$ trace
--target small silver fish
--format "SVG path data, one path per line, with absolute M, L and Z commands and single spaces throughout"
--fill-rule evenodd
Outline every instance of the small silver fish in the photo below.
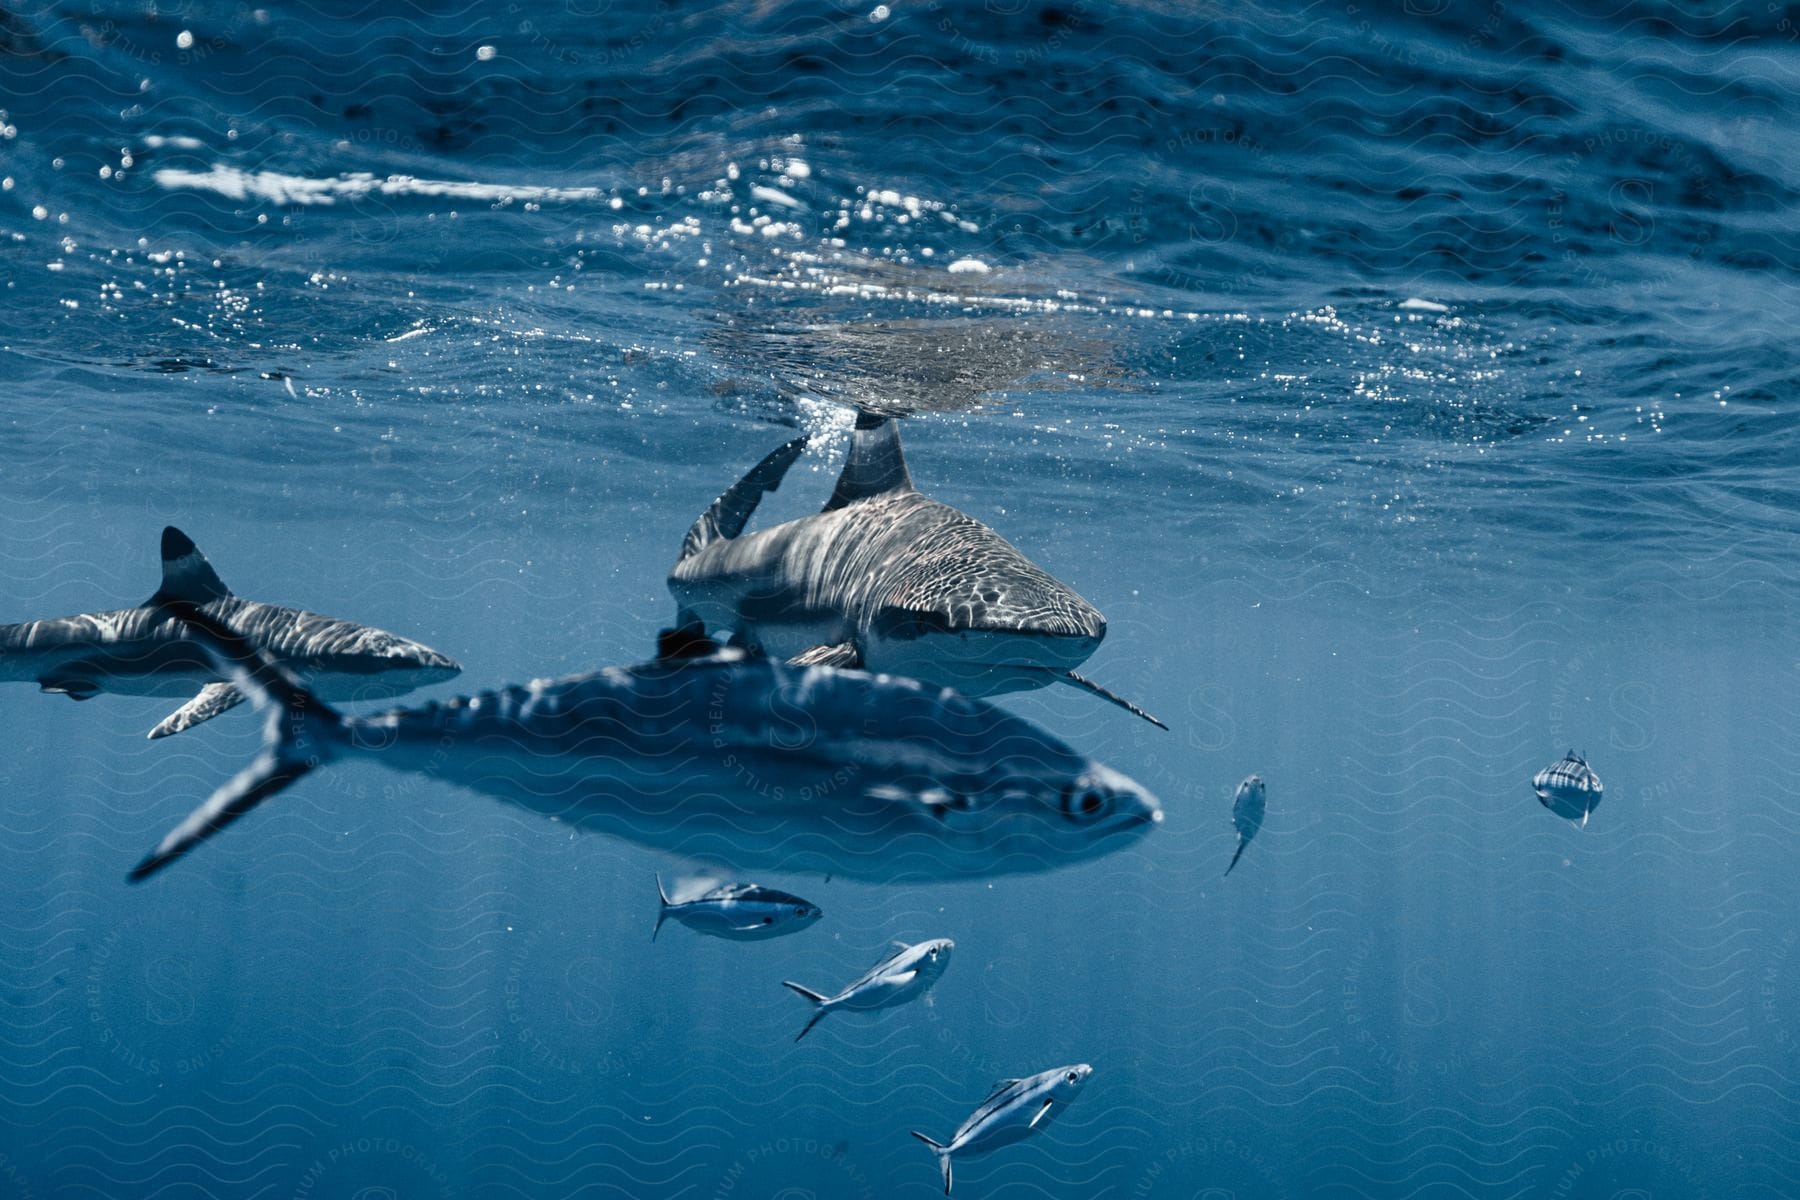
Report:
M 1247 777 L 1239 786 L 1235 794 L 1232 817 L 1237 836 L 1236 850 L 1224 875 L 1229 875 L 1251 840 L 1255 837 L 1263 822 L 1266 809 L 1266 786 L 1260 777 L 1254 774 Z
M 1585 828 L 1590 814 L 1602 798 L 1603 784 L 1584 758 L 1571 749 L 1563 759 L 1540 771 L 1533 777 L 1532 786 L 1541 803 L 1553 813 L 1572 822 L 1579 821 L 1580 827 Z
M 670 917 L 702 934 L 737 941 L 764 940 L 800 931 L 824 915 L 818 906 L 785 892 L 752 884 L 725 884 L 678 902 L 671 899 L 658 876 L 659 910 L 653 937 L 654 941 L 663 923 Z
M 794 1041 L 799 1042 L 828 1012 L 835 1010 L 870 1011 L 896 1006 L 917 998 L 930 988 L 946 969 L 955 943 L 949 939 L 936 939 L 913 945 L 895 941 L 896 950 L 834 996 L 829 997 L 788 980 L 784 985 L 813 1003 L 817 1008 Z
M 1089 1064 L 1077 1064 L 1053 1069 L 1026 1078 L 999 1080 L 990 1096 L 959 1126 L 947 1144 L 941 1144 L 918 1130 L 911 1135 L 925 1143 L 937 1157 L 942 1171 L 945 1195 L 951 1194 L 953 1156 L 975 1156 L 1019 1141 L 1043 1128 L 1071 1102 L 1093 1071 Z

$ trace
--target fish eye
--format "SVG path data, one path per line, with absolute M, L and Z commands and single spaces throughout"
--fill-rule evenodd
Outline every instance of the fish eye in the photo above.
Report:
M 1074 1084 L 1079 1082 L 1079 1074 L 1075 1071 L 1071 1070 L 1064 1075 L 1067 1083 Z
M 1062 810 L 1065 817 L 1078 822 L 1090 822 L 1100 819 L 1110 811 L 1112 801 L 1110 796 L 1099 790 L 1082 786 L 1072 785 L 1064 789 L 1062 796 Z

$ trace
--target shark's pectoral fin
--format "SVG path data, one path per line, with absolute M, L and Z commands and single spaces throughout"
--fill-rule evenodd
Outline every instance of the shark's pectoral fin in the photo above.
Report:
M 805 435 L 784 444 L 769 454 L 723 494 L 698 518 L 685 537 L 678 560 L 685 561 L 714 541 L 735 538 L 741 533 L 765 494 L 777 490 L 786 473 L 806 448 L 809 439 Z
M 853 641 L 835 644 L 814 646 L 789 659 L 789 664 L 797 666 L 825 666 L 843 669 L 857 669 L 863 666 L 860 650 Z
M 1167 731 L 1169 727 L 1151 714 L 1100 685 L 1072 671 L 1059 672 L 1059 678 L 1100 697 Z
M 161 552 L 163 575 L 161 585 L 148 604 L 171 599 L 202 605 L 230 596 L 231 592 L 190 538 L 177 528 L 170 526 L 165 528 L 162 535 Z
M 1050 1111 L 1054 1102 L 1054 1099 L 1046 1099 L 1038 1111 L 1033 1117 L 1028 1127 L 1030 1129 L 1034 1129 L 1044 1118 Z
M 892 418 L 859 410 L 846 463 L 833 494 L 822 511 L 829 512 L 854 502 L 890 492 L 914 490 L 902 451 L 897 422 Z
M 47 694 L 63 694 L 76 701 L 84 701 L 92 698 L 100 693 L 100 687 L 94 680 L 82 677 L 47 677 L 39 680 L 40 691 Z
M 243 702 L 246 697 L 230 682 L 214 682 L 203 687 L 199 693 L 160 722 L 147 736 L 153 740 L 177 734 L 227 711 Z

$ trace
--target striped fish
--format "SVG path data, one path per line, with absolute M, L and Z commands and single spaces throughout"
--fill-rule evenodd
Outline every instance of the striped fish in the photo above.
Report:
M 1266 786 L 1259 776 L 1253 774 L 1242 781 L 1235 794 L 1232 815 L 1237 838 L 1236 849 L 1225 874 L 1229 875 L 1251 840 L 1255 837 L 1263 822 L 1266 809 Z
M 188 816 L 131 874 L 137 880 L 154 873 L 313 770 L 343 759 L 367 758 L 391 769 L 443 780 L 591 830 L 696 860 L 754 869 L 841 875 L 872 882 L 969 878 L 1047 870 L 1130 845 L 1162 819 L 1156 797 L 1122 774 L 1083 756 L 1033 724 L 985 702 L 907 680 L 827 667 L 795 667 L 668 635 L 658 660 L 366 717 L 340 716 L 224 624 L 195 605 L 168 600 L 167 607 L 268 712 L 263 755 Z
M 653 942 L 665 921 L 672 918 L 702 934 L 737 941 L 766 940 L 802 930 L 824 915 L 818 906 L 785 892 L 755 884 L 725 884 L 676 901 L 664 889 L 659 875 L 656 880 L 659 897 L 659 913 L 653 932 Z
M 788 980 L 783 984 L 815 1005 L 815 1012 L 794 1040 L 799 1042 L 828 1012 L 840 1009 L 855 1011 L 872 1011 L 904 1004 L 924 994 L 947 968 L 954 943 L 951 939 L 937 939 L 913 945 L 895 941 L 895 951 L 834 996 L 827 996 Z
M 1584 829 L 1589 816 L 1601 800 L 1603 785 L 1584 757 L 1571 749 L 1564 758 L 1538 772 L 1533 778 L 1532 786 L 1541 803 L 1553 813 L 1570 821 L 1578 821 Z
M 952 1183 L 952 1158 L 959 1155 L 967 1157 L 986 1153 L 1021 1140 L 1042 1129 L 1071 1102 L 1092 1073 L 1091 1065 L 1079 1064 L 1052 1069 L 1023 1079 L 1000 1080 L 988 1098 L 961 1124 L 945 1145 L 916 1130 L 912 1135 L 927 1145 L 939 1159 L 946 1195 L 950 1194 Z

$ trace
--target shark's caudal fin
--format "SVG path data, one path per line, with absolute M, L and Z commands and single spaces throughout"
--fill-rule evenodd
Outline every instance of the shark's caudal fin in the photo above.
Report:
M 891 492 L 914 490 L 901 447 L 898 424 L 896 419 L 859 410 L 848 456 L 834 492 L 822 511 L 829 512 L 854 502 Z
M 678 560 L 685 561 L 714 541 L 735 538 L 741 533 L 763 496 L 778 489 L 785 475 L 807 446 L 808 438 L 804 435 L 782 445 L 768 455 L 723 494 L 698 518 L 685 537 Z
M 1145 710 L 1096 683 L 1071 670 L 1056 673 L 1061 679 L 1100 697 L 1151 723 L 1168 732 L 1168 726 Z
M 923 1133 L 918 1131 L 912 1131 L 912 1136 L 920 1140 L 938 1157 L 944 1181 L 944 1193 L 950 1195 L 952 1184 L 952 1168 L 950 1150 Z
M 1229 865 L 1224 875 L 1228 876 L 1236 865 L 1247 847 L 1249 840 L 1240 836 L 1237 843 L 1236 849 Z
M 283 669 L 270 661 L 245 639 L 187 599 L 162 598 L 156 607 L 183 623 L 233 677 L 231 681 L 267 711 L 263 751 L 251 765 L 219 789 L 175 828 L 129 875 L 133 882 L 147 878 L 329 759 L 344 742 L 342 717 L 309 693 Z
M 146 606 L 154 606 L 165 600 L 177 600 L 200 605 L 231 596 L 230 590 L 221 580 L 205 557 L 190 538 L 177 528 L 168 525 L 163 531 L 161 544 L 162 582 L 157 592 L 151 597 Z
M 815 1010 L 812 1016 L 796 1037 L 796 1043 L 808 1033 L 829 1010 L 826 1006 L 828 999 L 827 997 L 792 981 L 784 981 L 784 985 L 815 1005 Z
M 657 938 L 661 927 L 667 917 L 670 905 L 670 900 L 660 881 L 660 874 L 656 874 L 656 884 L 659 896 L 659 909 L 656 923 L 653 929 L 653 943 Z

